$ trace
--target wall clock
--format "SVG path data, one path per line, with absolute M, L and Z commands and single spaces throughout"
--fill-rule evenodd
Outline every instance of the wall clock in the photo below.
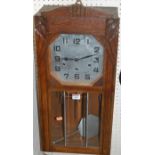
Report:
M 82 1 L 77 0 L 76 4 L 69 6 L 58 7 L 48 6 L 44 6 L 34 17 L 34 25 L 35 43 L 36 47 L 35 51 L 36 59 L 38 104 L 38 109 L 40 129 L 41 149 L 42 151 L 51 152 L 68 152 L 92 154 L 110 155 L 110 150 L 113 112 L 115 83 L 116 64 L 118 39 L 119 19 L 117 13 L 117 8 L 84 7 L 81 2 Z

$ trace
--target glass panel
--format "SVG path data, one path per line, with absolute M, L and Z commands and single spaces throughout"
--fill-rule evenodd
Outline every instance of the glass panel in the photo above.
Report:
M 101 93 L 79 92 L 53 92 L 52 95 L 52 116 L 51 114 L 52 120 L 52 143 L 58 146 L 79 147 L 98 147 L 99 145 L 100 129 L 100 114 L 102 100 L 102 96 Z

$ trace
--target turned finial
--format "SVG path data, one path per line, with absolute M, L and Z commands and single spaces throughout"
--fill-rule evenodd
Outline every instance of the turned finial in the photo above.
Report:
M 82 1 L 80 0 L 76 0 L 76 4 L 82 5 Z

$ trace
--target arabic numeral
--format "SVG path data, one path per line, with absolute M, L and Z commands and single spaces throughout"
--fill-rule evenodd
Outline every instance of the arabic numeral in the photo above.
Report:
M 60 71 L 61 70 L 60 66 L 55 66 L 55 71 Z
M 54 51 L 61 51 L 61 46 L 56 46 L 58 45 L 54 46 Z
M 95 72 L 99 72 L 99 71 L 98 67 L 96 67 L 92 70 Z
M 91 43 L 90 42 L 89 38 L 88 40 L 87 38 L 87 44 Z
M 80 77 L 79 74 L 75 74 L 74 77 L 77 81 Z
M 99 57 L 95 57 L 94 59 L 96 59 L 92 62 L 96 63 L 99 63 Z
M 73 43 L 79 45 L 80 43 L 80 39 L 79 38 L 75 38 L 73 41 Z
M 56 62 L 60 62 L 60 56 L 55 56 L 55 60 Z
M 66 73 L 64 75 L 67 80 L 69 76 L 69 75 L 70 74 Z
M 86 80 L 90 80 L 90 74 L 85 74 L 85 78 Z
M 63 40 L 63 44 L 67 44 L 68 42 L 68 38 L 65 38 L 64 36 Z
M 101 47 L 94 47 L 94 52 L 97 53 L 99 52 L 100 48 Z

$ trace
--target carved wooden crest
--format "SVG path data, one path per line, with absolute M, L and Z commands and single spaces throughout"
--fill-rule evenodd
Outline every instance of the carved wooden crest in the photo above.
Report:
M 119 28 L 119 20 L 114 18 L 109 18 L 111 19 L 107 19 L 106 24 L 106 38 L 110 41 L 114 39 L 118 34 Z
M 44 38 L 45 38 L 46 32 L 46 19 L 42 16 L 36 16 L 37 19 L 36 20 L 35 30 L 37 34 Z

